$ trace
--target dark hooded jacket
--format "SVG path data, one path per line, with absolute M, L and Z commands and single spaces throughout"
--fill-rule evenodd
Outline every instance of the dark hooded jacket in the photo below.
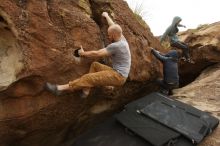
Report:
M 178 26 L 183 26 L 180 24 L 176 24 L 182 20 L 179 16 L 175 16 L 177 17 L 174 17 L 171 25 L 167 28 L 165 32 L 162 36 L 160 41 L 162 41 L 160 42 L 164 41 L 167 36 L 168 36 L 171 43 L 175 43 L 175 42 L 179 41 L 179 40 L 176 34 L 177 34 L 179 30 L 178 31 Z
M 170 83 L 179 84 L 179 80 L 178 67 L 178 54 L 176 50 L 172 50 L 167 53 L 168 54 L 162 55 L 157 51 L 154 49 L 152 49 L 152 51 L 153 55 L 163 63 L 163 71 L 164 81 L 169 84 Z

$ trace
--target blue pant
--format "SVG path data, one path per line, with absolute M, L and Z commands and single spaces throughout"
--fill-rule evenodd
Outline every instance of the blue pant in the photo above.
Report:
M 175 89 L 179 87 L 179 84 L 177 83 L 167 83 L 163 80 L 158 79 L 157 81 L 156 79 L 156 83 L 163 89 L 167 91 L 168 91 L 169 94 L 173 88 L 174 89 Z
M 178 41 L 176 42 L 172 42 L 171 45 L 172 47 L 176 47 L 177 48 L 182 49 L 183 53 L 183 55 L 186 59 L 190 59 L 190 56 L 188 44 L 187 46 L 185 43 Z

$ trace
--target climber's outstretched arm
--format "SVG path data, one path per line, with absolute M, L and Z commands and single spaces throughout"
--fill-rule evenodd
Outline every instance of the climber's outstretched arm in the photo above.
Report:
M 170 58 L 163 55 L 160 54 L 160 52 L 152 48 L 151 47 L 151 51 L 154 56 L 158 59 L 163 62 L 164 61 L 168 60 Z
M 102 15 L 102 16 L 106 18 L 108 25 L 110 26 L 115 24 L 111 18 L 108 14 L 107 12 L 103 12 Z
M 186 28 L 186 26 L 181 24 L 178 24 L 178 27 L 182 27 Z
M 81 48 L 79 52 L 79 55 L 83 57 L 94 58 L 101 57 L 110 56 L 111 55 L 106 49 L 106 48 L 101 49 L 96 51 L 85 51 Z

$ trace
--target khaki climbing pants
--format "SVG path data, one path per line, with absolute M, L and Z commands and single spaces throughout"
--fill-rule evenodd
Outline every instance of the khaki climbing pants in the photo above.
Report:
M 97 86 L 121 86 L 126 82 L 126 78 L 112 68 L 108 66 L 101 64 L 97 62 L 93 62 L 90 67 L 89 73 L 84 75 L 81 77 L 75 80 L 69 82 L 69 85 L 72 90 L 77 90 L 89 88 Z

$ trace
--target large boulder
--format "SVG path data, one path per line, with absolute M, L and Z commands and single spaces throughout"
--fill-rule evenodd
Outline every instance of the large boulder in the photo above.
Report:
M 201 110 L 209 113 L 217 117 L 220 121 L 220 64 L 218 64 L 208 68 L 204 71 L 202 73 L 195 81 L 184 87 L 179 89 L 174 90 L 174 97 L 179 100 L 195 107 Z M 219 146 L 220 144 L 220 138 L 219 140 L 220 134 L 220 126 L 218 126 L 216 130 L 202 142 L 199 146 Z
M 5 146 L 11 145 L 34 146 L 40 146 L 61 145 L 65 140 L 66 136 L 62 129 L 69 129 L 73 131 L 72 138 L 84 131 L 87 127 L 91 127 L 96 122 L 110 115 L 121 106 L 137 97 L 154 90 L 151 81 L 161 75 L 159 63 L 150 53 L 149 46 L 162 50 L 158 40 L 152 34 L 148 26 L 142 22 L 138 16 L 137 18 L 128 7 L 127 3 L 121 0 L 113 0 L 109 1 L 95 0 L 1 0 L 0 5 L 0 88 L 1 91 L 0 96 L 0 145 Z M 103 88 L 96 88 L 92 91 L 92 95 L 87 99 L 80 99 L 75 92 L 56 97 L 44 90 L 44 85 L 46 81 L 59 84 L 63 84 L 71 80 L 75 79 L 88 72 L 89 66 L 95 60 L 89 59 L 84 59 L 81 64 L 77 64 L 72 57 L 72 52 L 82 45 L 85 50 L 97 50 L 109 44 L 107 37 L 107 23 L 101 16 L 102 11 L 107 11 L 116 22 L 122 26 L 125 36 L 129 43 L 132 56 L 132 66 L 128 81 L 123 87 L 118 87 L 108 95 Z M 103 61 L 110 65 L 109 58 Z M 104 98 L 107 96 L 112 99 Z
M 195 62 L 195 64 L 183 63 L 180 64 L 180 71 L 181 81 L 184 85 L 194 80 L 201 72 L 203 70 L 207 67 L 216 63 L 220 62 L 219 53 L 220 55 L 220 21 L 209 25 L 207 24 L 199 26 L 197 29 L 190 29 L 186 31 L 179 34 L 181 40 L 189 45 L 192 58 Z

